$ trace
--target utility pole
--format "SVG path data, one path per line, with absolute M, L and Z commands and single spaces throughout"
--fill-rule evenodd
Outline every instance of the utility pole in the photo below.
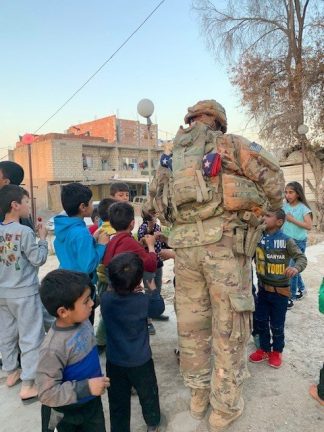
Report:
M 36 208 L 34 200 L 33 181 L 32 160 L 31 147 L 35 139 L 34 135 L 27 133 L 23 135 L 22 139 L 22 143 L 26 145 L 27 145 L 28 158 L 29 174 L 30 191 L 31 209 L 31 215 L 34 226 L 36 223 Z
M 148 143 L 148 166 L 149 184 L 151 181 L 151 138 L 150 140 L 151 132 L 151 128 L 152 122 L 150 118 L 154 111 L 154 105 L 152 101 L 148 99 L 143 99 L 138 103 L 137 108 L 137 110 L 138 114 L 147 119 L 147 123 Z M 148 187 L 147 189 L 147 195 L 148 193 Z

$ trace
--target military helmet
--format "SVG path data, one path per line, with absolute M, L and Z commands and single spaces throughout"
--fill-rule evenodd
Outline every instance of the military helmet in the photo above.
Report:
M 215 100 L 211 99 L 212 100 L 206 100 L 200 101 L 191 107 L 188 108 L 188 112 L 184 118 L 185 124 L 188 124 L 198 116 L 202 114 L 206 114 L 213 117 L 220 123 L 222 132 L 226 134 L 227 128 L 227 121 L 226 112 L 223 106 Z

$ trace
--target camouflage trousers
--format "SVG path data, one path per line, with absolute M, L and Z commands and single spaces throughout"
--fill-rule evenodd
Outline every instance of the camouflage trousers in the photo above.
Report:
M 213 409 L 232 415 L 243 408 L 243 400 L 241 395 L 244 378 L 248 377 L 246 348 L 251 332 L 251 313 L 254 309 L 254 304 L 251 288 L 251 260 L 243 255 L 234 255 L 232 251 L 232 238 L 223 236 L 220 241 L 211 245 L 177 249 L 175 263 L 176 286 L 175 305 L 177 319 L 180 354 L 180 369 L 186 385 L 192 388 L 211 388 L 210 401 Z

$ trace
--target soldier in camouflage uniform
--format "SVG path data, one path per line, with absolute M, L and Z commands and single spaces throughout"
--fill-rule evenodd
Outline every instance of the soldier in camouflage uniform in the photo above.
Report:
M 251 314 L 254 309 L 254 303 L 251 291 L 251 258 L 261 234 L 260 215 L 266 207 L 278 208 L 282 205 L 284 182 L 282 172 L 273 157 L 260 146 L 239 136 L 226 134 L 227 120 L 224 108 L 213 99 L 199 102 L 188 110 L 185 121 L 190 126 L 185 129 L 181 127 L 174 141 L 172 172 L 162 162 L 150 187 L 151 200 L 147 205 L 158 211 L 161 221 L 165 219 L 172 223 L 169 244 L 176 251 L 175 268 L 176 284 L 175 303 L 178 325 L 181 370 L 185 383 L 191 390 L 190 412 L 194 418 L 203 419 L 210 402 L 212 409 L 209 419 L 210 431 L 220 431 L 243 412 L 242 385 L 248 374 L 246 362 L 246 347 L 251 331 Z

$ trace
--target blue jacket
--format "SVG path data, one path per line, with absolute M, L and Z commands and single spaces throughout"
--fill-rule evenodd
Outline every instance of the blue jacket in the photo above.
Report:
M 80 271 L 89 274 L 93 283 L 96 283 L 97 278 L 96 269 L 103 257 L 106 246 L 98 244 L 96 242 L 89 232 L 83 219 L 76 217 L 71 217 L 64 215 L 59 215 L 54 218 L 54 228 L 56 237 L 54 241 L 54 247 L 60 264 L 60 268 L 68 270 Z
M 163 298 L 156 289 L 151 294 L 137 293 L 122 296 L 112 291 L 106 291 L 101 298 L 101 311 L 105 326 L 107 338 L 107 360 L 116 365 L 126 367 L 132 367 L 141 366 L 151 359 L 152 354 L 149 342 L 149 338 L 147 322 L 148 317 L 156 317 L 162 314 L 165 307 Z

